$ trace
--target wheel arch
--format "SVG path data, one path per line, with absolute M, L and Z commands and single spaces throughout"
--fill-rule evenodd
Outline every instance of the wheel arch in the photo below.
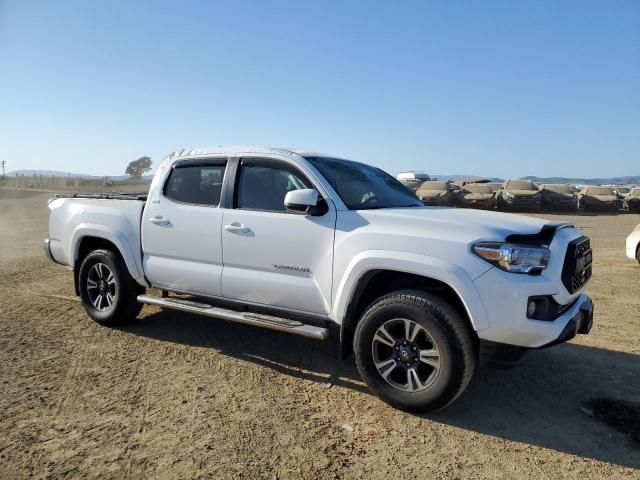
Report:
M 118 234 L 100 227 L 85 227 L 76 229 L 71 244 L 71 250 L 72 254 L 69 258 L 73 259 L 75 290 L 78 295 L 78 275 L 81 263 L 90 252 L 99 249 L 104 249 L 109 250 L 118 255 L 122 258 L 131 276 L 142 286 L 147 286 L 141 266 L 135 254 L 129 242 Z
M 419 255 L 399 253 L 390 255 L 396 260 L 390 263 L 389 252 L 384 252 L 385 258 L 383 264 L 374 261 L 370 255 L 362 259 L 355 258 L 352 266 L 348 268 L 337 295 L 334 314 L 336 319 L 341 325 L 341 341 L 343 345 L 343 357 L 346 353 L 344 349 L 350 347 L 352 335 L 360 318 L 368 306 L 383 295 L 399 290 L 413 289 L 437 294 L 453 306 L 465 320 L 473 335 L 478 331 L 489 326 L 481 300 L 471 278 L 459 267 L 448 261 L 437 258 Z

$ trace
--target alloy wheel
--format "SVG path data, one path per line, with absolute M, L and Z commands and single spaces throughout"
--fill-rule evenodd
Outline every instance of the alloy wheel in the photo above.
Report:
M 86 284 L 87 297 L 94 308 L 100 311 L 106 311 L 110 309 L 115 305 L 117 298 L 116 280 L 114 275 L 110 268 L 105 263 L 95 263 L 88 272 Z
M 374 364 L 381 377 L 393 387 L 406 392 L 418 392 L 428 389 L 435 381 L 441 368 L 442 360 L 438 346 L 429 332 L 421 325 L 413 320 L 405 319 L 392 319 L 383 323 L 375 332 L 372 343 L 372 352 Z

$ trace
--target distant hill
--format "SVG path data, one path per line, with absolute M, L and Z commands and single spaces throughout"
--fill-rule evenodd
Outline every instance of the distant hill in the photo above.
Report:
M 552 183 L 575 184 L 595 185 L 610 184 L 621 185 L 636 184 L 640 184 L 640 175 L 636 175 L 634 176 L 611 177 L 607 178 L 579 178 L 557 177 L 544 177 L 530 176 L 522 177 L 537 183 Z
M 504 179 L 493 177 L 487 177 L 476 175 L 432 175 L 432 177 L 436 178 L 443 181 L 449 181 L 447 180 L 455 181 L 460 180 L 477 179 L 481 178 L 484 179 L 488 179 L 492 182 L 498 183 L 499 182 L 504 182 Z
M 89 179 L 102 179 L 103 176 L 90 175 L 86 174 L 66 172 L 51 170 L 18 170 L 7 173 L 7 177 L 14 177 L 18 175 L 23 176 L 32 176 L 55 177 Z M 129 175 L 117 175 L 115 176 L 108 176 L 115 181 L 127 180 L 131 178 Z M 142 176 L 142 180 L 150 180 L 153 178 L 153 174 L 149 175 Z

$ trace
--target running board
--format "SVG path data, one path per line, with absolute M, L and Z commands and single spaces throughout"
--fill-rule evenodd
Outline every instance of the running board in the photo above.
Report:
M 147 295 L 140 295 L 136 298 L 140 303 L 158 306 L 161 307 L 230 321 L 299 335 L 319 340 L 325 340 L 328 335 L 328 329 L 302 323 L 294 320 L 262 314 L 247 312 L 242 312 L 215 307 L 202 303 L 179 299 L 171 298 L 164 298 Z

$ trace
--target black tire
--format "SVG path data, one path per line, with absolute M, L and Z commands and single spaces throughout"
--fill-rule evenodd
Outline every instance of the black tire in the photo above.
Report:
M 444 408 L 458 398 L 467 387 L 475 371 L 477 360 L 476 343 L 467 323 L 456 310 L 441 298 L 436 295 L 421 291 L 405 290 L 391 293 L 381 298 L 371 305 L 363 315 L 355 330 L 354 341 L 354 349 L 357 367 L 363 379 L 374 393 L 391 406 L 407 411 L 422 412 Z M 394 319 L 408 319 L 426 330 L 438 348 L 439 367 L 432 382 L 426 381 L 422 385 L 430 385 L 419 391 L 410 391 L 402 390 L 385 380 L 376 367 L 374 355 L 381 342 L 374 343 L 374 338 L 382 325 L 393 325 Z M 387 374 L 388 379 L 392 377 L 397 369 L 400 376 L 406 375 L 407 385 L 412 389 L 417 385 L 401 363 L 396 362 L 392 374 Z M 422 369 L 421 361 L 414 364 Z M 398 347 L 384 347 L 392 351 Z
M 639 245 L 636 250 L 636 259 L 640 265 L 640 245 Z
M 137 301 L 137 296 L 144 292 L 144 288 L 139 285 L 131 276 L 121 256 L 109 250 L 93 250 L 83 259 L 79 272 L 79 287 L 81 302 L 90 317 L 99 324 L 107 326 L 121 325 L 134 320 L 141 310 L 143 305 Z M 110 287 L 112 302 L 109 306 L 101 300 L 97 307 L 94 303 L 97 299 L 91 297 L 96 295 L 97 287 L 90 285 L 90 275 L 95 279 L 99 268 L 105 272 L 109 270 L 113 275 L 114 284 Z M 106 307 L 101 309 L 100 305 Z M 92 280 L 94 285 L 96 280 Z

